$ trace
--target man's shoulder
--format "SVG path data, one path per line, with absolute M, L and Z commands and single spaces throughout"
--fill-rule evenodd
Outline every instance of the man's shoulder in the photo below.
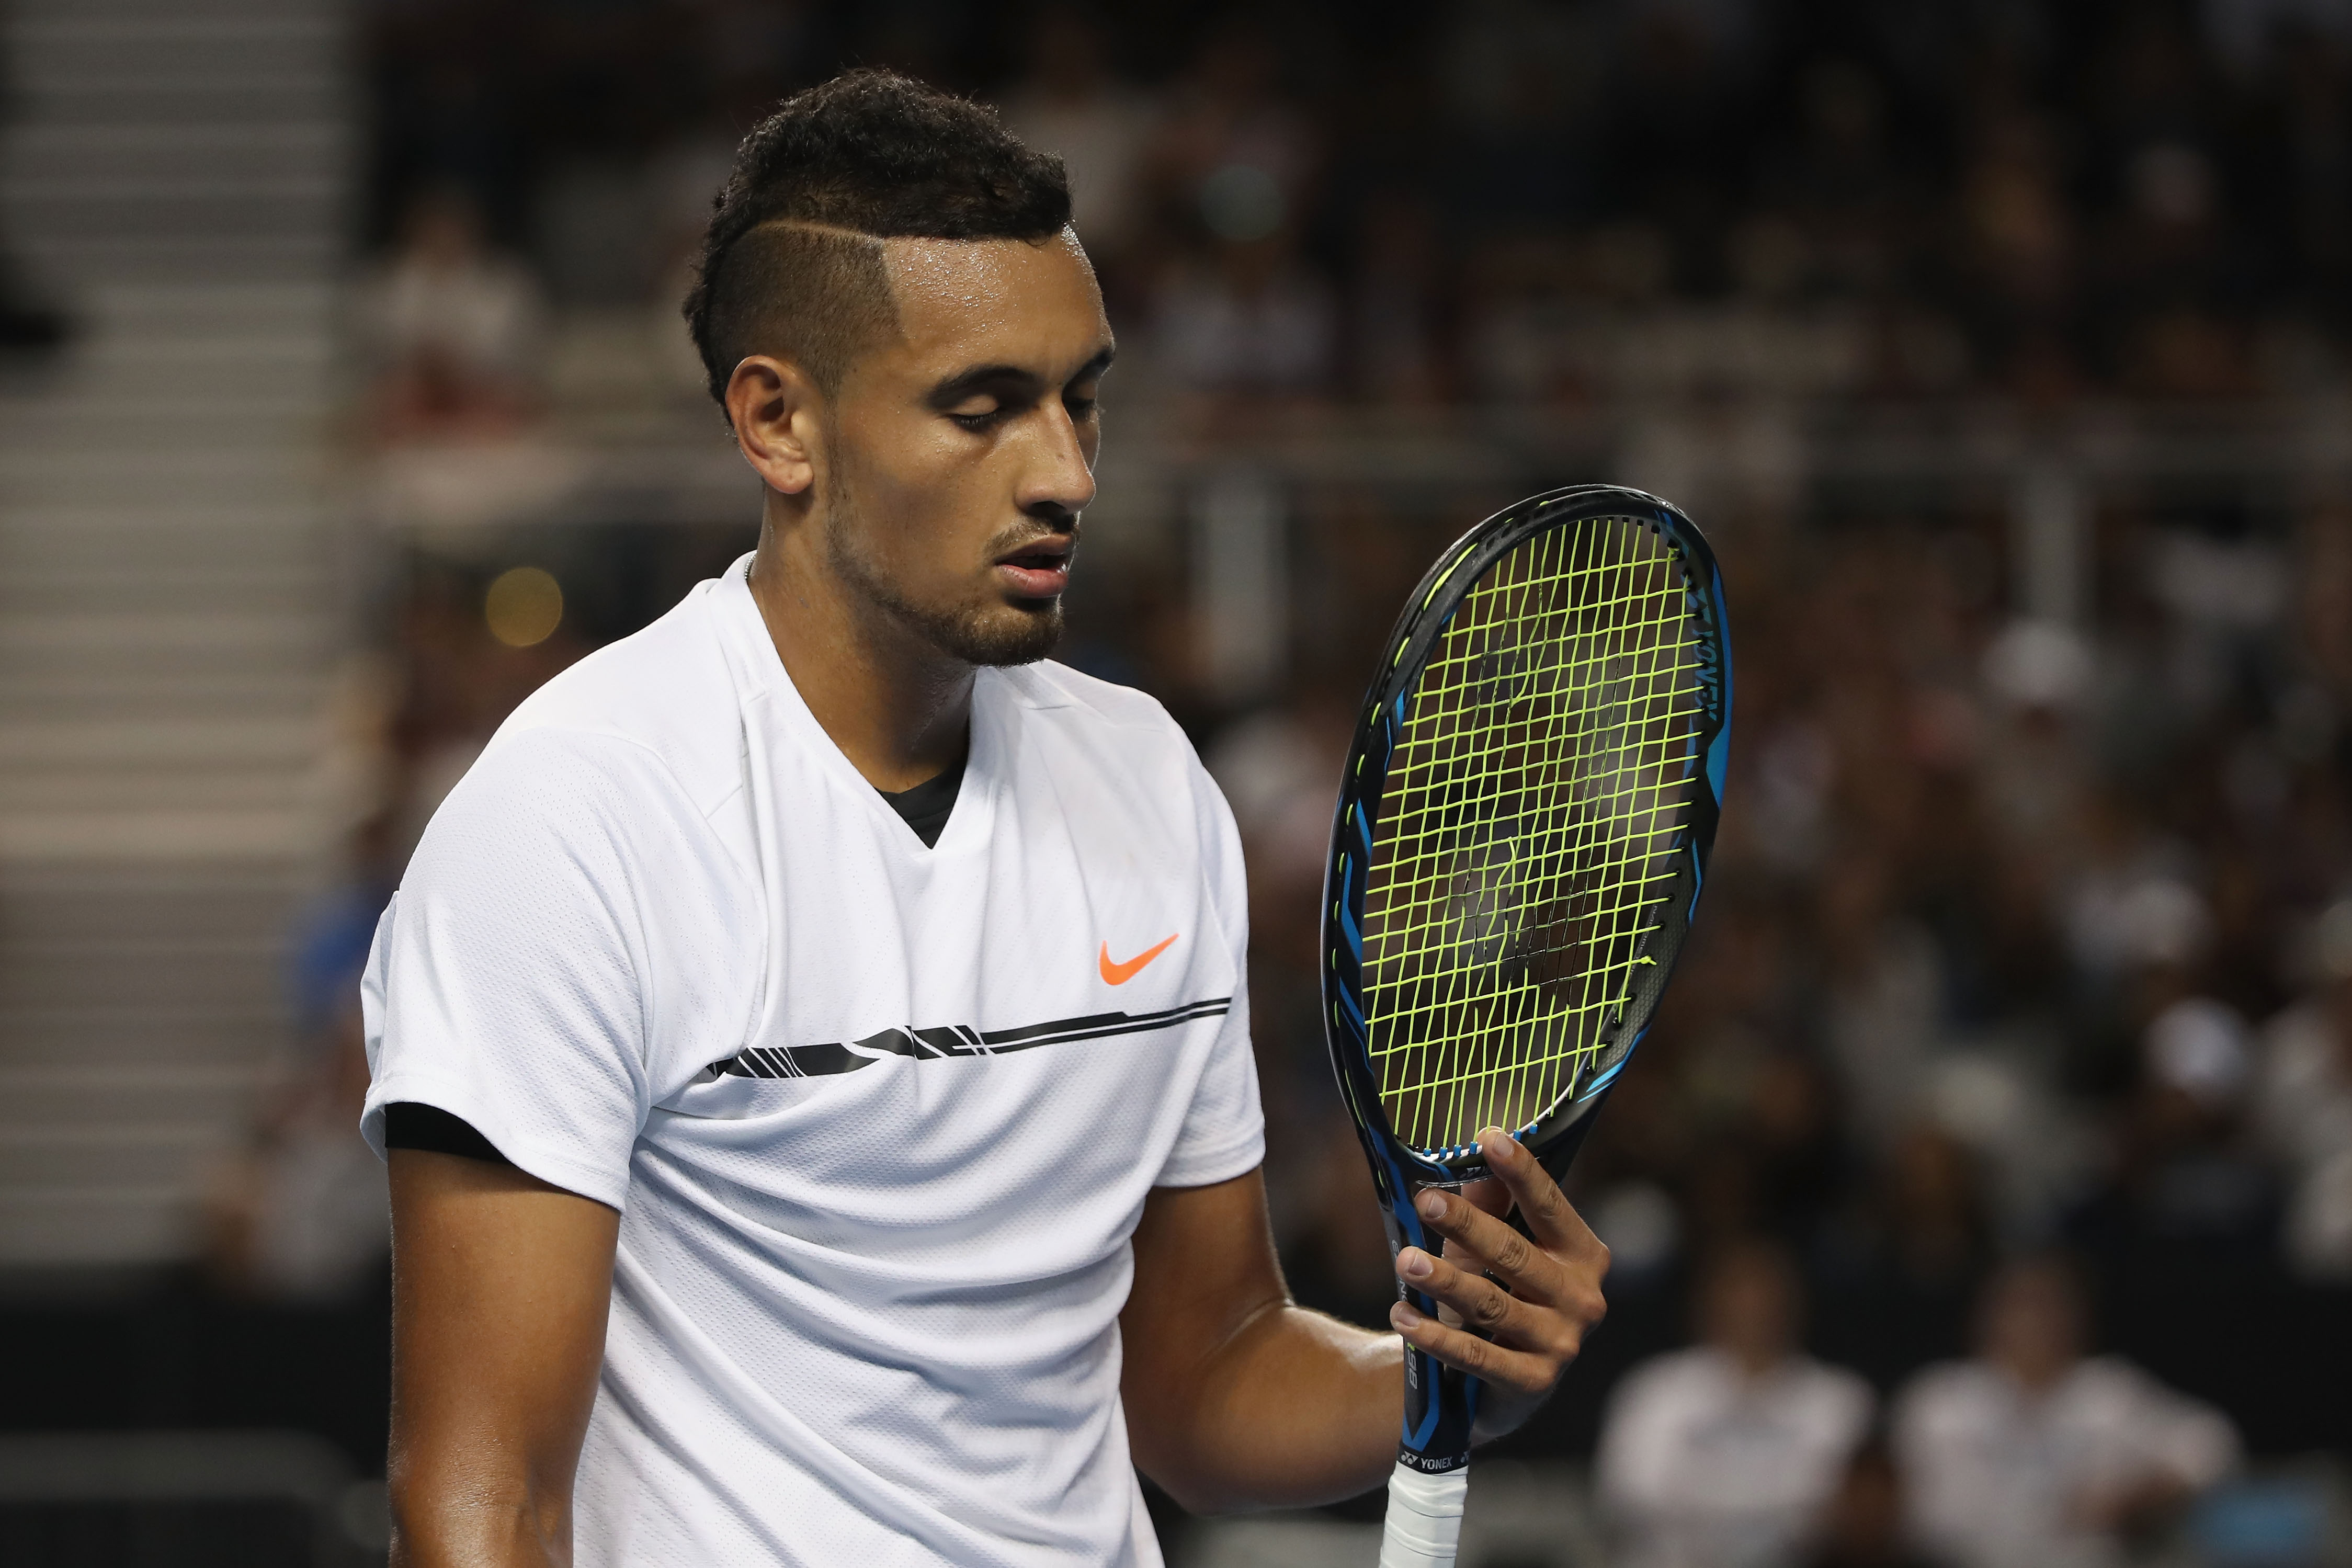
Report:
M 2014 1393 L 2004 1378 L 1979 1362 L 1969 1360 L 1934 1363 L 1914 1374 L 1903 1387 L 1896 1398 L 1897 1421 L 1915 1426 L 1942 1426 L 1958 1423 L 1968 1424 L 2000 1418 L 2016 1405 Z
M 1045 662 L 993 671 L 1022 712 L 1021 727 L 1034 738 L 1071 756 L 1066 760 L 1124 775 L 1146 791 L 1163 786 L 1189 797 L 1199 765 L 1191 741 L 1163 706 L 1149 693 L 1089 676 L 1056 662 Z
M 1048 661 L 990 673 L 1003 678 L 1015 707 L 1022 744 L 1058 778 L 1085 777 L 1097 788 L 1064 793 L 1065 808 L 1076 810 L 1091 796 L 1097 805 L 1115 798 L 1121 812 L 1138 812 L 1169 828 L 1218 836 L 1231 821 L 1222 795 L 1202 764 L 1189 737 L 1159 700 L 1148 694 Z
M 1070 722 L 1081 725 L 1132 728 L 1182 741 L 1182 731 L 1160 701 L 1144 691 L 1097 678 L 1055 661 L 1047 660 L 997 671 L 1018 702 L 1033 711 L 1066 713 Z
M 1730 1384 L 1727 1365 L 1720 1354 L 1701 1345 L 1661 1353 L 1631 1368 L 1622 1380 L 1620 1397 L 1626 1403 L 1678 1402 L 1709 1398 L 1728 1390 Z
M 559 742 L 566 751 L 608 752 L 624 747 L 646 754 L 703 811 L 710 810 L 740 785 L 741 720 L 737 687 L 709 600 L 715 585 L 707 582 L 646 628 L 594 651 L 552 678 L 517 708 L 492 740 L 490 750 Z
M 2183 1401 L 2182 1397 L 2134 1363 L 2114 1354 L 2085 1358 L 2070 1370 L 2053 1391 L 2053 1404 L 2064 1409 L 2126 1419 Z
M 1792 1367 L 1791 1392 L 1800 1402 L 1842 1419 L 1858 1419 L 1875 1405 L 1875 1396 L 1866 1380 L 1853 1371 L 1807 1357 L 1798 1357 Z

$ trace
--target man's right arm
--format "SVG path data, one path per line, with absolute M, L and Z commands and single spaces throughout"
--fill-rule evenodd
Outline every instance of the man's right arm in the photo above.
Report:
M 394 1260 L 394 1383 L 388 1475 L 394 1523 L 392 1568 L 549 1568 L 572 1563 L 572 1494 L 574 1473 L 601 1369 L 619 1215 L 611 1207 L 551 1185 L 509 1166 L 409 1147 L 389 1152 Z

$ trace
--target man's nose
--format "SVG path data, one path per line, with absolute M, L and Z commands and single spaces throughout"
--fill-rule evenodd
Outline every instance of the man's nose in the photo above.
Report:
M 1048 404 L 1038 425 L 1039 436 L 1024 475 L 1016 503 L 1024 513 L 1055 513 L 1075 515 L 1090 503 L 1097 489 L 1077 425 L 1066 406 L 1056 401 Z

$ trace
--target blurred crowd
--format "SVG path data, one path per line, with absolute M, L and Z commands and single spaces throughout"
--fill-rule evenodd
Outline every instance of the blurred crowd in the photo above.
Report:
M 2008 521 L 1969 501 L 1833 512 L 1795 489 L 1678 496 L 1717 539 L 1729 584 L 1738 691 L 1729 805 L 1698 929 L 1662 1016 L 1572 1176 L 1573 1196 L 1613 1250 L 1612 1317 L 1521 1453 L 1595 1455 L 1596 1486 L 1631 1563 L 2089 1564 L 2116 1560 L 2242 1461 L 2352 1442 L 2352 496 L 2089 497 L 2075 610 L 2025 617 Z M 1267 421 L 1337 426 L 1363 405 L 1451 419 L 1660 406 L 2183 405 L 2324 398 L 2341 386 L 2352 268 L 2352 8 L 2326 0 L 1805 5 L 1733 0 L 1257 6 L 1216 18 L 1173 6 L 986 8 L 739 0 L 379 0 L 371 9 L 373 244 L 352 321 L 358 429 L 375 447 L 509 440 L 562 420 L 547 369 L 579 321 L 635 314 L 673 353 L 666 396 L 698 396 L 675 317 L 683 265 L 735 138 L 776 96 L 855 61 L 887 63 L 990 97 L 1025 137 L 1064 154 L 1122 345 L 1108 427 L 1235 436 Z M 1164 561 L 1113 552 L 1074 590 L 1072 662 L 1154 690 L 1192 731 L 1240 820 L 1253 875 L 1253 986 L 1278 1239 L 1303 1300 L 1379 1322 L 1391 1286 L 1361 1160 L 1332 1089 L 1318 1019 L 1314 914 L 1333 782 L 1380 634 L 1437 545 L 1511 494 L 1404 497 L 1315 479 L 1281 497 L 1285 642 L 1255 685 L 1219 684 L 1193 583 Z M 750 542 L 750 516 L 705 528 L 587 529 L 409 557 L 385 595 L 382 661 L 352 699 L 382 779 L 343 888 L 303 917 L 298 985 L 308 1040 L 216 1204 L 215 1267 L 237 1290 L 319 1299 L 378 1287 L 383 1228 L 356 1155 L 351 986 L 370 924 L 425 815 L 514 701 L 586 647 L 642 624 Z M 532 636 L 499 621 L 499 572 L 530 559 L 562 585 Z
M 2084 1563 L 2231 1468 L 2242 1444 L 2271 1454 L 2346 1445 L 2344 1315 L 2352 1300 L 2352 758 L 2342 717 L 2352 712 L 2352 518 L 2320 504 L 2272 524 L 2109 508 L 2100 525 L 2099 635 L 2010 616 L 1990 545 L 1962 520 L 1722 531 L 1738 689 L 1728 806 L 1700 921 L 1660 1018 L 1571 1174 L 1571 1194 L 1613 1251 L 1612 1314 L 1560 1403 L 1517 1444 L 1530 1453 L 1599 1449 L 1601 1494 L 1657 1563 L 1775 1562 L 1849 1489 L 1902 1481 L 1906 1535 L 1941 1562 Z M 1294 1284 L 1308 1300 L 1375 1322 L 1390 1289 L 1360 1153 L 1330 1090 L 1315 1011 L 1313 916 L 1330 790 L 1351 706 L 1300 696 L 1214 729 L 1205 752 L 1242 819 L 1255 884 L 1254 1008 L 1271 1119 L 1292 1132 L 1269 1156 Z M 1710 1348 L 1643 1363 L 1692 1331 Z M 2268 584 L 2240 598 L 2212 591 L 2220 578 Z
M 887 63 L 992 100 L 1020 132 L 1069 162 L 1080 232 L 1103 277 L 1125 344 L 1124 387 L 1192 395 L 1213 416 L 1242 399 L 1570 405 L 1672 392 L 1910 397 L 1993 392 L 2044 402 L 2097 391 L 2191 400 L 2306 390 L 2340 377 L 2352 224 L 2352 24 L 2333 0 L 1797 5 L 1759 0 L 1472 0 L 1454 5 L 1292 4 L 1208 13 L 1170 5 L 980 8 L 782 0 L 379 0 L 369 9 L 374 108 L 373 224 L 384 260 L 365 331 L 379 363 L 382 435 L 504 427 L 530 411 L 538 302 L 674 310 L 681 267 L 735 140 L 779 94 L 852 63 Z

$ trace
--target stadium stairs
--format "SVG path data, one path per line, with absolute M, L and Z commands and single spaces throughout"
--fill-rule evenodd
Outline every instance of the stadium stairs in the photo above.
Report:
M 59 353 L 0 366 L 0 1281 L 138 1273 L 189 1256 L 205 1173 L 244 1125 L 258 1079 L 286 1035 L 279 955 L 289 909 L 321 867 L 329 830 L 316 797 L 322 702 L 349 617 L 326 464 L 336 300 L 352 161 L 342 8 L 325 0 L 13 0 L 5 17 L 9 101 L 0 129 L 0 247 L 70 314 L 75 332 Z

